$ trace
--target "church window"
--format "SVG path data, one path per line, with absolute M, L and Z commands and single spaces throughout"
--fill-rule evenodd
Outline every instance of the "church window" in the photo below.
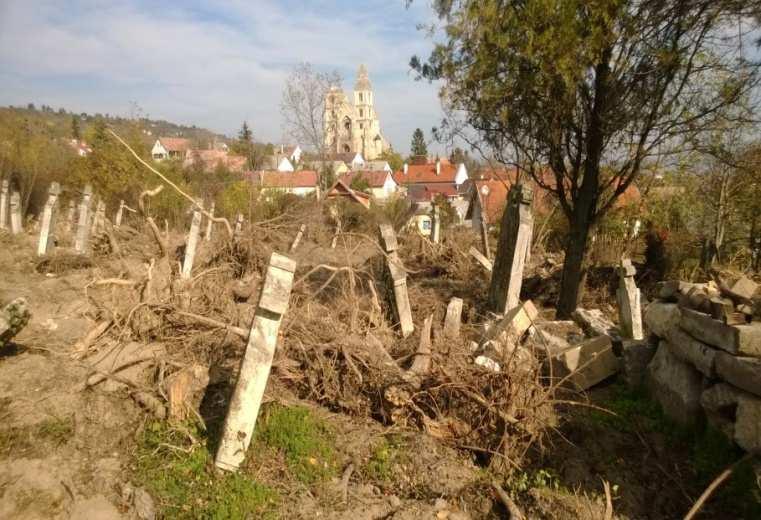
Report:
M 344 127 L 347 131 L 351 130 L 351 123 L 350 119 L 346 118 L 344 121 Z
M 359 96 L 359 101 L 362 102 L 363 100 L 363 95 L 360 91 Z
M 349 153 L 351 151 L 349 145 L 344 143 L 343 150 L 345 153 Z
M 363 109 L 360 109 L 360 117 L 364 117 Z
M 359 123 L 359 128 L 362 129 L 363 129 L 363 123 Z

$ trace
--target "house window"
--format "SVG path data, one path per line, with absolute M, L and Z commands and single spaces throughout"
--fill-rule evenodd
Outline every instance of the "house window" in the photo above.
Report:
M 422 229 L 427 231 L 431 229 L 431 221 L 429 220 L 423 220 L 422 223 Z

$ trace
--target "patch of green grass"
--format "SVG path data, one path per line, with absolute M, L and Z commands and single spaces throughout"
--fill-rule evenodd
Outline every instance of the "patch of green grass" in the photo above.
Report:
M 297 406 L 288 407 L 275 404 L 268 406 L 260 417 L 255 432 L 256 441 L 281 451 L 284 455 L 290 471 L 299 481 L 309 484 L 326 480 L 336 474 L 337 470 L 334 463 L 335 445 L 333 434 L 325 423 L 314 415 L 308 408 Z
M 61 418 L 54 417 L 41 422 L 36 427 L 36 435 L 37 437 L 48 441 L 57 445 L 65 444 L 74 434 L 74 424 L 73 417 Z
M 519 472 L 510 477 L 507 482 L 507 487 L 510 492 L 515 495 L 525 493 L 534 488 L 543 488 L 555 491 L 561 491 L 565 489 L 560 485 L 560 480 L 557 474 L 553 469 L 542 468 L 537 470 Z
M 399 439 L 393 436 L 382 437 L 376 445 L 366 467 L 367 474 L 373 479 L 381 481 L 391 481 L 393 474 L 393 468 L 395 463 L 402 462 L 405 457 L 403 450 L 403 444 Z
M 268 487 L 258 483 L 241 473 L 228 473 L 216 476 L 211 468 L 212 456 L 204 443 L 187 447 L 189 435 L 179 429 L 175 429 L 162 422 L 153 422 L 146 427 L 139 438 L 135 476 L 136 481 L 147 488 L 156 499 L 164 518 L 191 519 L 199 518 L 217 520 L 247 518 L 276 518 L 275 512 L 278 501 L 278 494 Z M 196 438 L 203 438 L 202 433 L 192 426 L 188 426 L 189 433 Z

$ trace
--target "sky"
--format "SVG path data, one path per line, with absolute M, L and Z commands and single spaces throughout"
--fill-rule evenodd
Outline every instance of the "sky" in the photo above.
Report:
M 428 56 L 433 43 L 417 26 L 435 21 L 429 0 L 417 0 L 407 9 L 404 0 L 320 1 L 233 0 L 224 2 L 188 1 L 145 1 L 117 2 L 77 0 L 0 0 L 0 105 L 25 105 L 30 102 L 81 112 L 130 116 L 135 101 L 147 117 L 202 127 L 231 136 L 236 134 L 243 120 L 248 120 L 258 141 L 280 143 L 284 138 L 279 106 L 284 83 L 292 67 L 304 61 L 323 71 L 337 70 L 344 79 L 344 89 L 351 90 L 359 63 L 367 64 L 383 133 L 397 151 L 408 154 L 412 132 L 419 126 L 430 140 L 430 129 L 440 122 L 442 115 L 436 85 L 416 80 L 408 65 L 411 55 Z

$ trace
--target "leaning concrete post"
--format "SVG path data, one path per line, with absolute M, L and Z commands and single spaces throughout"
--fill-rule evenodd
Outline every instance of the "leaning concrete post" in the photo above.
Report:
M 432 221 L 431 230 L 431 241 L 437 245 L 440 241 L 440 231 L 441 221 L 440 210 L 438 205 L 434 204 L 433 207 Z
M 296 264 L 292 259 L 277 253 L 272 253 L 264 283 L 237 381 L 228 410 L 219 447 L 215 459 L 215 464 L 218 468 L 229 471 L 235 471 L 243 461 L 252 436 L 270 371 L 282 318 L 288 307 Z
M 636 270 L 630 259 L 622 259 L 621 263 L 620 272 L 619 287 L 616 294 L 619 310 L 619 325 L 623 337 L 638 340 L 644 339 L 641 308 L 641 294 L 635 283 L 634 278 Z
M 21 208 L 21 199 L 20 195 L 16 190 L 11 194 L 10 201 L 10 208 L 11 230 L 12 234 L 19 234 L 23 232 L 23 226 Z
M 306 226 L 307 225 L 303 224 L 300 227 L 298 232 L 293 242 L 290 247 L 290 251 L 293 252 L 298 246 L 303 236 Z
M 120 227 L 122 222 L 125 203 L 126 202 L 122 199 L 120 202 L 119 207 L 116 214 L 114 224 L 115 227 Z
M 202 214 L 200 209 L 193 210 L 193 215 L 190 230 L 188 235 L 181 275 L 181 279 L 189 279 L 191 274 L 195 254 L 201 226 Z
M 233 235 L 234 239 L 239 239 L 242 231 L 243 217 L 242 213 L 238 213 L 236 219 Z
M 8 205 L 9 183 L 8 179 L 4 179 L 0 187 L 0 229 L 7 229 L 8 223 Z
M 384 250 L 387 255 L 387 264 L 393 285 L 395 308 L 403 337 L 407 337 L 414 331 L 414 327 L 406 282 L 406 271 L 400 258 L 398 252 L 398 245 L 395 233 L 392 226 L 388 224 L 381 224 L 380 229 Z
M 92 186 L 88 184 L 85 187 L 82 200 L 79 205 L 79 209 L 77 223 L 77 230 L 75 240 L 75 251 L 80 254 L 86 253 L 89 237 L 89 228 L 88 224 L 92 194 Z
M 205 237 L 204 238 L 206 242 L 211 240 L 213 224 L 214 223 L 212 219 L 214 217 L 215 209 L 215 204 L 216 203 L 212 202 L 209 210 L 209 214 L 211 218 L 207 218 L 207 221 L 205 233 Z
M 447 307 L 444 326 L 444 335 L 452 339 L 458 339 L 460 334 L 461 317 L 463 305 L 463 301 L 461 298 L 453 297 L 450 301 Z
M 491 255 L 489 242 L 488 231 L 488 224 L 486 221 L 486 217 L 482 209 L 482 213 L 480 221 L 481 222 L 480 226 L 483 254 L 486 259 L 491 259 Z
M 533 225 L 533 220 L 531 212 L 532 192 L 529 187 L 521 184 L 516 184 L 510 189 L 507 206 L 502 219 L 500 236 L 492 274 L 489 292 L 489 304 L 494 311 L 500 314 L 504 314 L 518 305 L 526 256 L 526 250 Z
M 105 213 L 106 207 L 105 203 L 102 199 L 97 202 L 96 210 L 93 218 L 92 233 L 98 233 L 102 232 L 105 228 Z
M 57 209 L 57 203 L 60 192 L 60 185 L 56 182 L 52 182 L 49 189 L 49 195 L 42 214 L 37 254 L 40 256 L 44 256 L 51 250 L 54 245 L 55 221 L 55 216 Z

